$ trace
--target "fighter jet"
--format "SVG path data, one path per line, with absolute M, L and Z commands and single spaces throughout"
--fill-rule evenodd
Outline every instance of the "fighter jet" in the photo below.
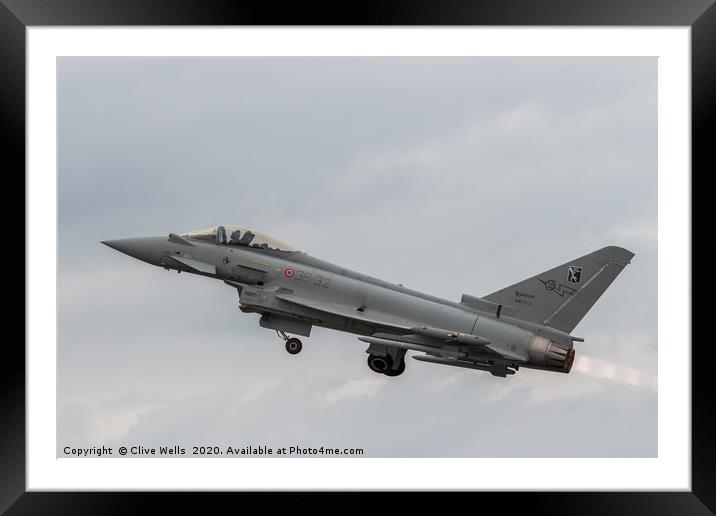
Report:
M 615 246 L 605 247 L 482 297 L 464 294 L 459 302 L 443 299 L 344 268 L 319 259 L 257 231 L 237 226 L 222 225 L 181 234 L 103 241 L 107 246 L 152 265 L 220 280 L 237 290 L 241 312 L 259 314 L 259 326 L 276 331 L 290 354 L 299 354 L 303 344 L 295 335 L 309 337 L 314 326 L 356 334 L 359 340 L 367 344 L 368 366 L 374 372 L 392 377 L 400 376 L 405 370 L 407 350 L 414 359 L 435 364 L 485 371 L 503 379 L 524 367 L 569 374 L 575 357 L 574 343 L 585 340 L 570 333 L 635 255 L 631 251 Z

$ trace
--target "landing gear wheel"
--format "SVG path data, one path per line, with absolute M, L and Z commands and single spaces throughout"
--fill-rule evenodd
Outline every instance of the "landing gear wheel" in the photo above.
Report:
M 393 377 L 401 375 L 405 370 L 406 366 L 405 362 L 403 359 L 397 369 L 388 369 L 384 371 L 385 376 Z
M 381 374 L 388 370 L 392 367 L 392 360 L 390 356 L 383 356 L 371 354 L 368 357 L 368 365 L 371 370 L 377 373 Z
M 289 338 L 286 342 L 285 346 L 288 353 L 293 354 L 297 354 L 301 351 L 302 347 L 302 343 L 299 339 L 295 338 Z

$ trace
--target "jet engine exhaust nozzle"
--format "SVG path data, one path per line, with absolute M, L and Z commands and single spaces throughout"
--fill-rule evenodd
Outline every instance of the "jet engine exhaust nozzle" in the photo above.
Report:
M 533 365 L 537 368 L 560 372 L 569 373 L 573 364 L 575 353 L 573 346 L 555 342 L 547 338 L 541 336 L 535 335 L 532 339 L 529 350 L 529 363 Z

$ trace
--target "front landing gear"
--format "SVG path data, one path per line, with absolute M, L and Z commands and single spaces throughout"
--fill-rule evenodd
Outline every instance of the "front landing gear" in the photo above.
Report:
M 295 338 L 291 338 L 286 341 L 285 347 L 289 354 L 297 354 L 301 351 L 302 347 L 302 343 L 299 339 Z
M 302 349 L 302 343 L 299 339 L 295 338 L 289 338 L 287 334 L 283 331 L 277 330 L 277 335 L 285 341 L 285 345 L 287 352 L 294 355 L 299 353 Z

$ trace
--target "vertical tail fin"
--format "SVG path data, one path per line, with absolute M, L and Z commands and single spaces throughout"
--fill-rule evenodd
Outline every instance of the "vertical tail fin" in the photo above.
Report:
M 608 246 L 488 295 L 483 299 L 513 308 L 514 317 L 548 326 L 570 333 L 629 262 L 635 254 L 621 247 Z

